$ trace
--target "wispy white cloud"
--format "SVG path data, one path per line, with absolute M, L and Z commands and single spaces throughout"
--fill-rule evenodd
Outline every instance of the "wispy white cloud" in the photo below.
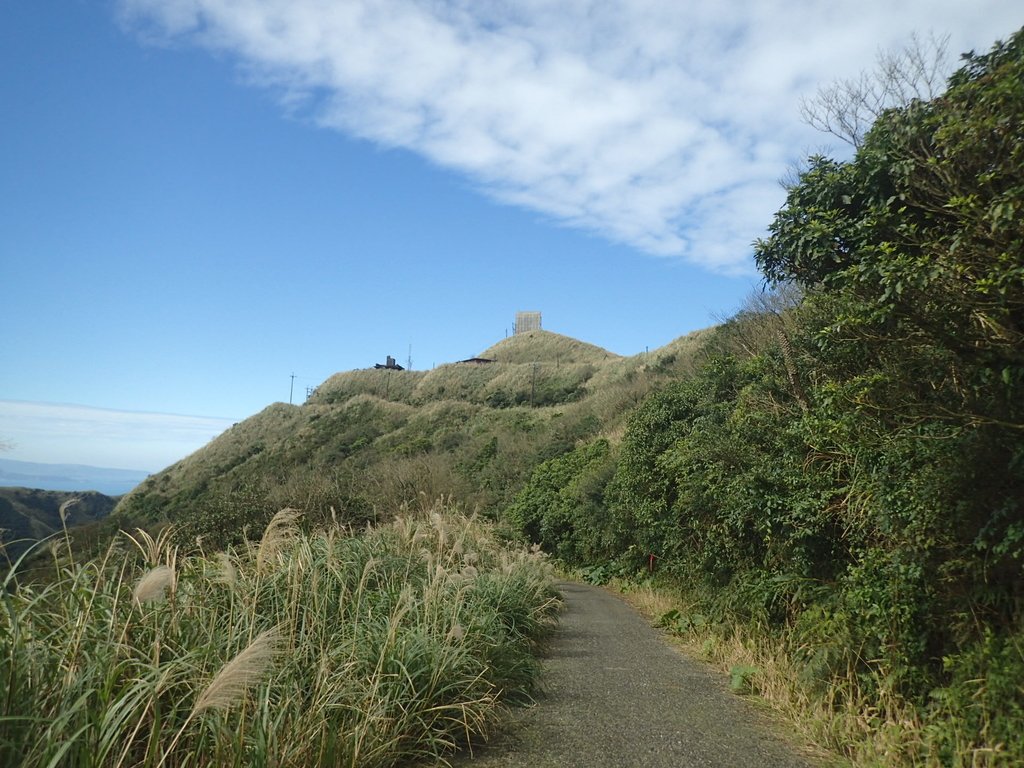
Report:
M 1006 0 L 856 0 L 731 0 L 721 3 L 654 0 L 524 0 L 517 2 L 450 0 L 120 0 L 124 20 L 134 31 L 190 42 L 237 56 L 251 81 L 274 88 L 291 110 L 307 110 L 316 122 L 389 147 L 406 148 L 465 175 L 496 198 L 654 254 L 682 257 L 711 269 L 728 272 L 749 270 L 749 242 L 761 233 L 783 197 L 776 180 L 819 139 L 798 121 L 798 101 L 821 84 L 870 66 L 877 50 L 900 44 L 914 31 L 951 32 L 953 50 L 988 46 L 1019 22 Z
M 93 466 L 154 471 L 164 468 L 198 449 L 233 424 L 230 419 L 110 410 L 76 405 L 0 400 L 0 438 L 11 447 L 3 455 L 7 458 L 33 462 L 84 464 Z

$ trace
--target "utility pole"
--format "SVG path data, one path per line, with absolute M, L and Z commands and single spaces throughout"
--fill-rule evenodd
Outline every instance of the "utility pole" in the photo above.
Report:
M 295 380 L 296 376 L 293 372 L 290 377 L 291 378 L 290 391 L 289 400 L 289 404 L 292 404 L 293 402 L 294 378 Z

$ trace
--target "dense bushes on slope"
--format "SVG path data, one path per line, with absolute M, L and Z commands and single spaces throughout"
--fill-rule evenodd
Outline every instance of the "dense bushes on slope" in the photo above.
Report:
M 629 420 L 611 481 L 591 498 L 604 498 L 606 507 L 568 535 L 563 491 L 588 478 L 586 451 L 538 469 L 511 509 L 522 530 L 575 564 L 594 565 L 592 540 L 618 540 L 617 568 L 628 572 L 654 554 L 663 574 L 686 586 L 692 611 L 721 622 L 737 622 L 777 638 L 800 667 L 807 689 L 858 709 L 865 722 L 908 731 L 897 751 L 908 759 L 956 765 L 1024 763 L 1024 569 L 1024 117 L 1024 30 L 989 54 L 969 57 L 942 97 L 884 113 L 849 163 L 813 157 L 756 252 L 759 264 L 770 282 L 796 284 L 804 300 L 784 312 L 746 312 L 725 325 L 708 345 L 723 352 L 692 378 L 650 396 Z
M 531 540 L 539 544 L 566 563 L 592 563 L 601 558 L 612 555 L 621 549 L 621 542 L 609 539 L 605 491 L 614 463 L 611 447 L 606 439 L 599 439 L 582 445 L 569 452 L 540 464 L 533 472 L 529 482 L 506 512 L 507 520 Z

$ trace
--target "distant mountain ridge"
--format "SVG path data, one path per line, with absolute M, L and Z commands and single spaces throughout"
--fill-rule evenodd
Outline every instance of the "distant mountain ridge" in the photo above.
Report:
M 55 491 L 95 491 L 108 496 L 118 496 L 127 493 L 147 478 L 149 473 L 144 471 L 108 468 L 74 464 L 56 464 L 29 462 L 0 458 L 0 487 L 16 487 Z
M 72 529 L 102 520 L 110 514 L 117 502 L 117 498 L 92 491 L 79 492 L 48 491 L 29 488 L 0 488 L 0 546 L 7 558 L 15 559 L 33 543 L 61 531 L 64 525 Z M 67 502 L 74 502 L 65 508 L 65 521 L 61 520 L 60 507 Z M 0 563 L 6 564 L 4 558 L 0 558 Z

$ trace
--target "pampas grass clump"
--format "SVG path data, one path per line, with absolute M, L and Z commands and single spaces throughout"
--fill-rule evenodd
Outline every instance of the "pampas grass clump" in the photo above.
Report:
M 539 554 L 508 555 L 481 521 L 461 515 L 450 503 L 402 513 L 399 520 L 355 535 L 337 528 L 303 535 L 294 508 L 280 511 L 255 547 L 179 558 L 167 535 L 132 534 L 134 553 L 112 548 L 103 559 L 86 563 L 58 563 L 53 582 L 6 590 L 6 610 L 0 612 L 0 677 L 8 687 L 0 700 L 0 764 L 30 768 L 65 765 L 81 768 L 213 768 L 226 765 L 324 766 L 387 766 L 419 760 L 435 763 L 488 728 L 507 701 L 528 697 L 536 667 L 531 661 L 536 642 L 550 626 L 556 607 L 550 568 Z

